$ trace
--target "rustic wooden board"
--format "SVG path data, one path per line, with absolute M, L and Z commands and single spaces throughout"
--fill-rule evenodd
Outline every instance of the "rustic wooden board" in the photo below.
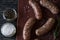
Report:
M 16 36 L 16 40 L 23 40 L 22 34 L 23 34 L 23 28 L 24 28 L 24 25 L 28 18 L 30 18 L 30 17 L 36 17 L 34 16 L 34 12 L 33 9 L 31 8 L 31 6 L 29 6 L 28 0 L 20 0 L 18 1 L 18 20 L 17 20 L 17 36 Z M 36 37 L 36 35 L 34 35 L 34 31 L 35 31 L 35 29 L 37 29 L 39 26 L 43 25 L 47 20 L 49 17 L 54 17 L 57 20 L 58 19 L 59 15 L 53 15 L 49 10 L 41 6 L 39 3 L 39 0 L 38 0 L 38 4 L 39 4 L 42 10 L 43 16 L 42 20 L 37 23 L 36 24 L 32 30 L 33 32 L 32 32 L 32 36 L 31 37 L 32 37 L 32 40 L 36 38 L 39 38 L 39 40 L 54 40 L 53 33 L 55 31 L 53 30 L 54 28 L 48 33 L 40 37 Z M 54 4 L 57 5 L 59 8 L 60 9 L 60 0 L 49 0 L 54 3 Z M 55 28 L 56 24 L 58 23 L 56 22 L 56 24 L 54 25 Z M 33 37 L 32 36 L 33 36 Z M 59 39 L 58 40 L 59 40 Z

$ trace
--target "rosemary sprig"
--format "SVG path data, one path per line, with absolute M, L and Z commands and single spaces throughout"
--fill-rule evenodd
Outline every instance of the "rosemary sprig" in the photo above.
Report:
M 60 23 L 60 17 L 58 20 L 58 23 L 54 32 L 54 39 L 56 40 L 59 35 Z

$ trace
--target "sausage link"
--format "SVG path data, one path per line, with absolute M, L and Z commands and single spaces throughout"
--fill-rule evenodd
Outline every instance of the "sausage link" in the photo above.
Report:
M 36 21 L 36 19 L 34 18 L 29 18 L 25 24 L 24 27 L 23 32 L 23 36 L 24 40 L 30 40 L 31 32 L 31 30 Z
M 58 14 L 59 10 L 53 3 L 48 1 L 49 0 L 40 0 L 40 4 L 51 11 L 53 14 Z
M 46 33 L 52 29 L 54 22 L 55 24 L 55 19 L 51 18 L 49 18 L 45 24 L 41 27 L 36 30 L 36 35 L 40 36 L 41 35 L 45 34 Z
M 42 14 L 40 6 L 37 4 L 39 3 L 37 3 L 33 0 L 29 0 L 29 5 L 33 8 L 35 15 L 36 19 L 40 20 L 42 18 Z

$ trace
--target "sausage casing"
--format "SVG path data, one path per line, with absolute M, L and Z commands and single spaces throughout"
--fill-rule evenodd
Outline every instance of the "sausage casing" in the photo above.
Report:
M 33 8 L 35 15 L 36 19 L 40 20 L 42 18 L 42 14 L 40 6 L 37 4 L 39 3 L 37 3 L 33 0 L 29 0 L 29 5 Z
M 40 0 L 40 4 L 51 11 L 53 14 L 58 14 L 59 10 L 56 6 L 57 5 L 55 5 L 51 2 L 50 2 L 47 0 Z
M 41 27 L 36 30 L 36 35 L 40 36 L 41 35 L 45 34 L 46 33 L 52 29 L 54 22 L 55 24 L 55 19 L 51 18 L 49 18 L 45 24 Z
M 25 24 L 24 26 L 23 33 L 23 39 L 26 40 L 30 40 L 31 32 L 31 30 L 36 21 L 36 19 L 34 18 L 29 18 Z

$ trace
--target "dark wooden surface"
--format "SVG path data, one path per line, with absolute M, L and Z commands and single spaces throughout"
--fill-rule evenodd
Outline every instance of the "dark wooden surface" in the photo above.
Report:
M 54 30 L 55 26 L 56 28 L 57 23 L 57 19 L 58 19 L 60 14 L 54 15 L 47 9 L 41 6 L 39 3 L 39 0 L 38 1 L 38 2 L 37 2 L 40 6 L 42 10 L 43 16 L 43 18 L 39 21 L 37 22 L 32 30 L 33 31 L 32 34 L 31 38 L 33 38 L 30 40 L 36 39 L 34 38 L 39 38 L 39 40 L 54 40 L 53 34 Z M 29 6 L 28 0 L 19 0 L 18 3 L 18 14 L 17 27 L 17 33 L 16 40 L 23 40 L 22 33 L 23 35 L 23 30 L 25 22 L 29 19 L 28 18 L 32 17 L 36 17 L 34 16 L 34 12 L 30 5 Z M 52 17 L 56 19 L 56 22 L 52 30 L 46 34 L 41 36 L 42 37 L 37 37 L 34 32 L 35 30 L 36 29 L 41 26 L 46 22 L 49 17 Z M 60 0 L 48 0 L 52 2 L 60 9 Z M 56 39 L 59 40 L 59 39 L 60 38 Z
M 13 8 L 17 10 L 17 6 L 18 0 L 0 0 L 0 30 L 1 28 L 1 27 L 4 23 L 8 22 L 7 21 L 3 19 L 3 15 L 2 15 L 4 10 L 8 9 L 9 8 Z M 1 31 L 0 32 L 0 40 L 15 40 L 16 36 L 16 35 L 12 37 L 8 38 L 3 36 L 1 33 Z M 12 22 L 9 23 L 13 23 L 16 27 L 17 22 L 16 24 L 16 20 Z

